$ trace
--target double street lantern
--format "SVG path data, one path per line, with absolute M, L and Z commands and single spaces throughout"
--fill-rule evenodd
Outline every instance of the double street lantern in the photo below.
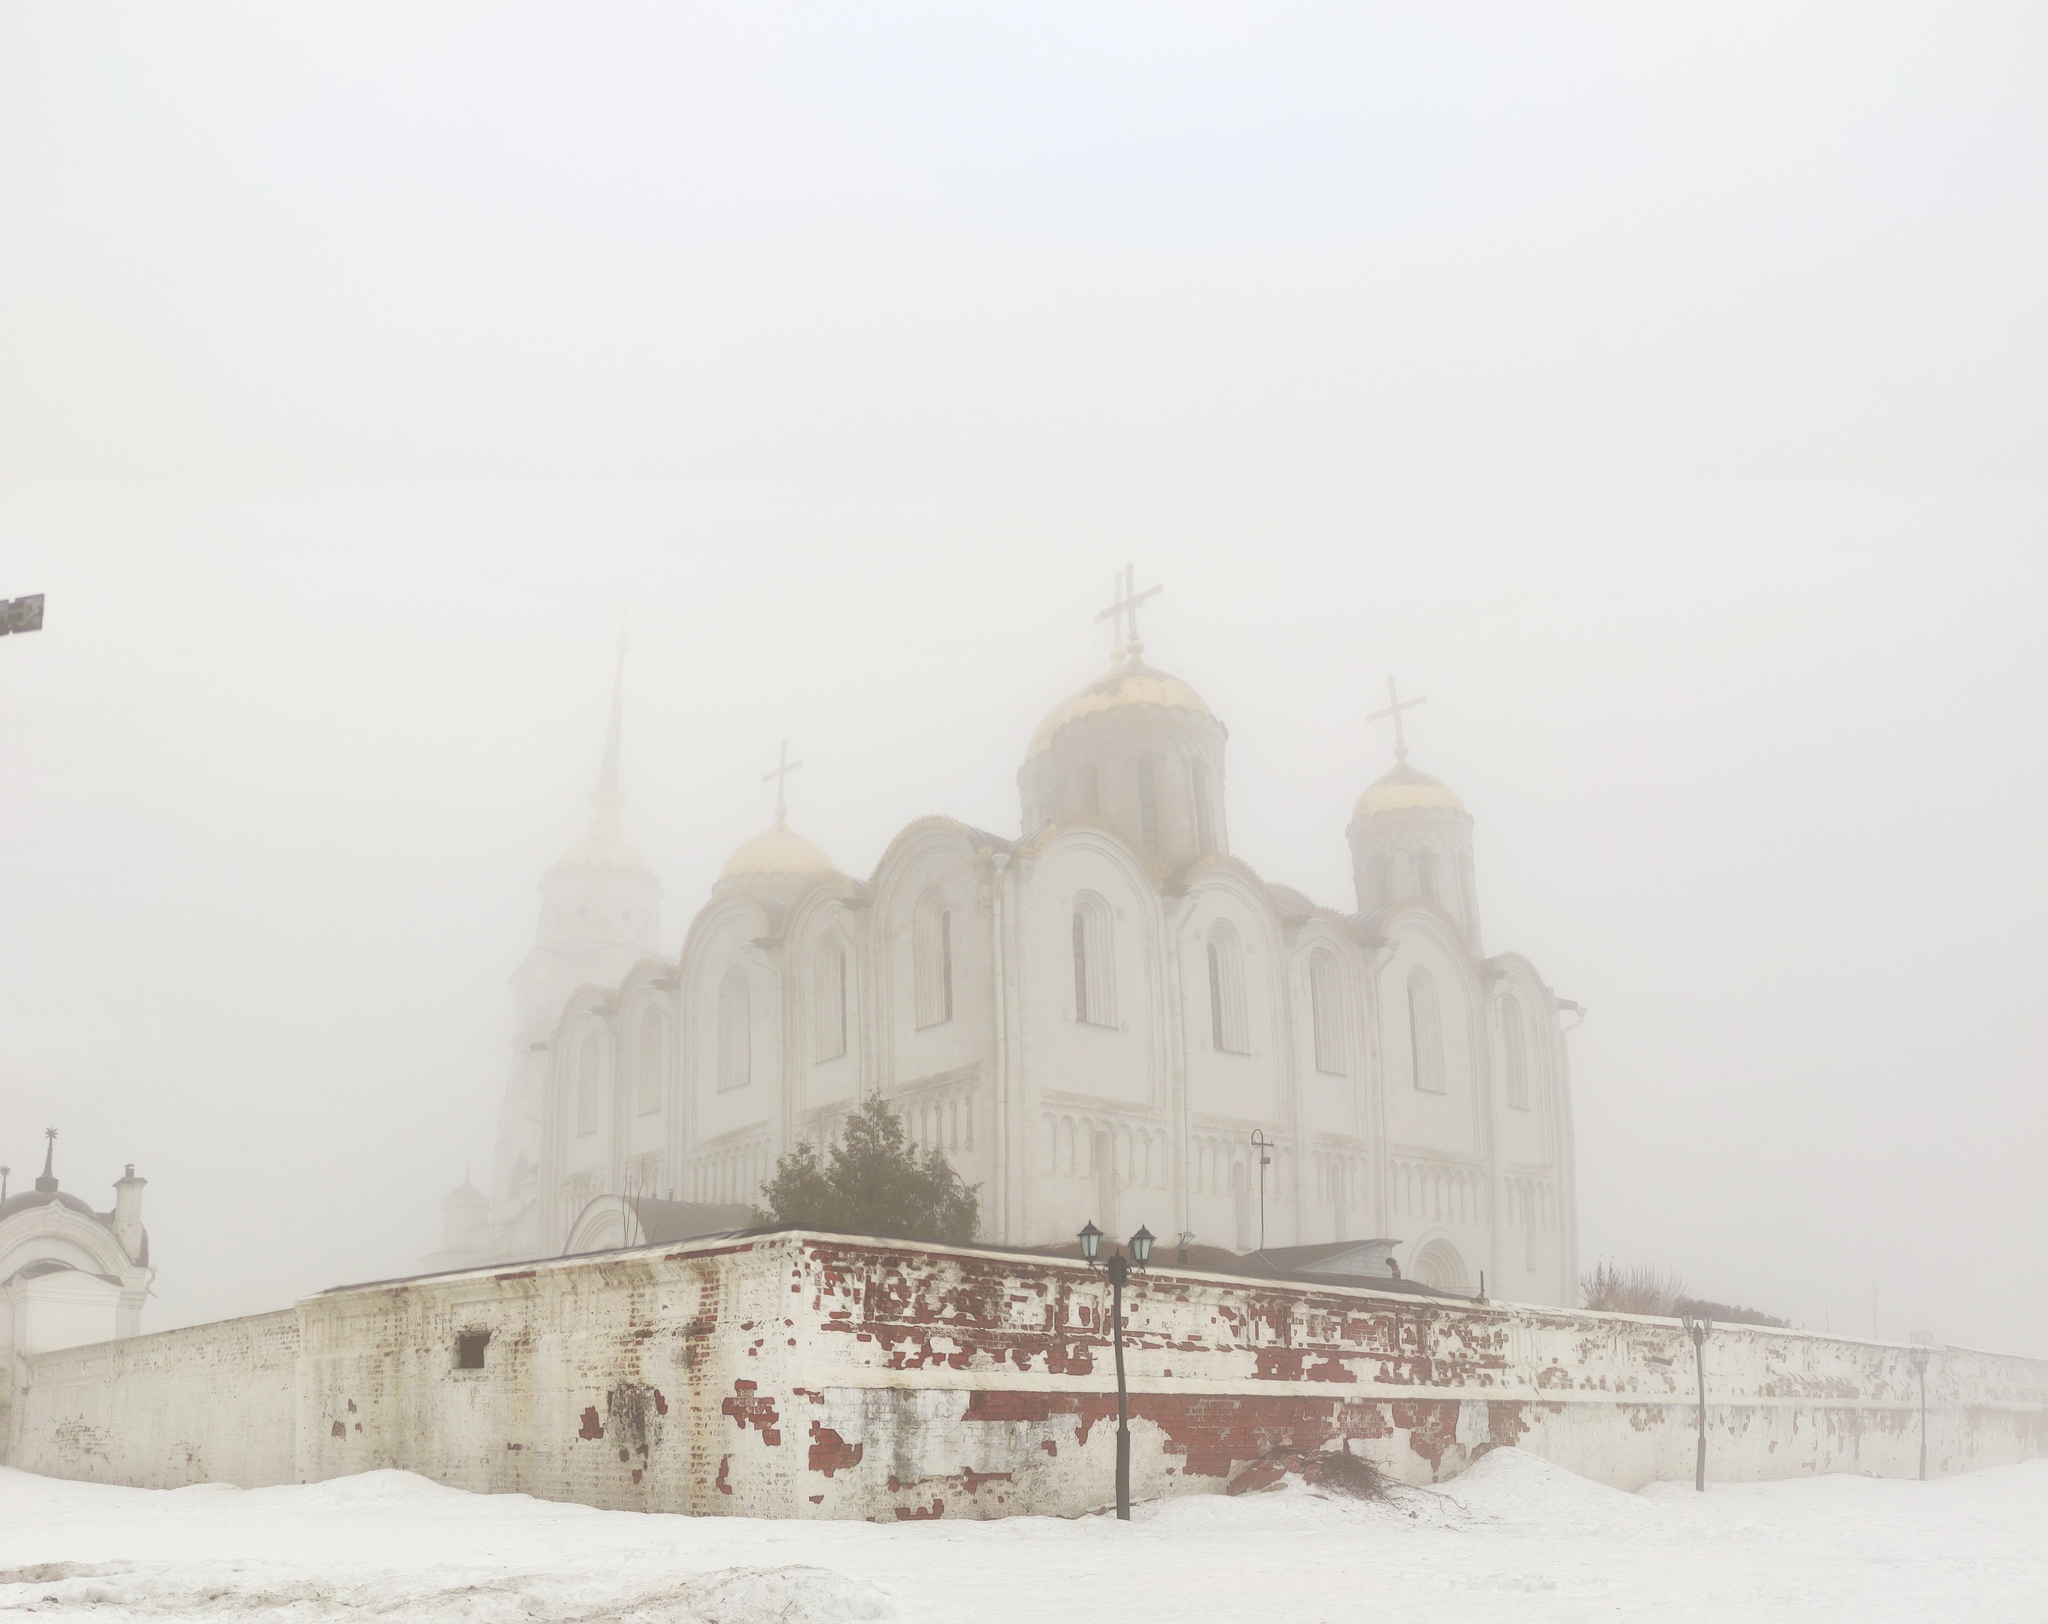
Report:
M 1710 1318 L 1686 1312 L 1682 1317 L 1683 1329 L 1695 1347 L 1698 1388 L 1698 1422 L 1696 1460 L 1696 1490 L 1703 1493 L 1705 1484 L 1706 1442 L 1706 1413 L 1703 1346 L 1713 1326 Z
M 1122 1291 L 1132 1269 L 1146 1270 L 1155 1238 L 1143 1225 L 1129 1240 L 1129 1257 L 1120 1250 L 1105 1261 L 1099 1259 L 1103 1234 L 1091 1220 L 1078 1235 L 1082 1255 L 1091 1268 L 1103 1267 L 1112 1287 L 1112 1331 L 1117 1388 L 1118 1422 L 1116 1449 L 1116 1515 L 1121 1520 L 1130 1520 L 1130 1447 L 1127 1392 L 1123 1350 Z

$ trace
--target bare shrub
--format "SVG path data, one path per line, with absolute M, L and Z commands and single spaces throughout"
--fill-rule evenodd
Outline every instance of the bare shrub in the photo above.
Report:
M 1583 1306 L 1592 1310 L 1666 1317 L 1674 1317 L 1684 1296 L 1684 1284 L 1680 1276 L 1651 1264 L 1636 1262 L 1624 1266 L 1605 1259 L 1581 1280 Z
M 1328 1491 L 1357 1499 L 1379 1501 L 1388 1498 L 1387 1481 L 1378 1468 L 1367 1459 L 1341 1449 L 1317 1454 L 1304 1472 L 1305 1479 Z

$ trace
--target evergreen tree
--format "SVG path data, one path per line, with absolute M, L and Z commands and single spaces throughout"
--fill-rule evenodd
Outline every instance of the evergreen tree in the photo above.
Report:
M 822 1164 L 814 1147 L 804 1142 L 779 1158 L 773 1178 L 761 1187 L 767 1202 L 762 1221 L 898 1238 L 963 1243 L 973 1240 L 978 1222 L 978 1186 L 968 1186 L 935 1147 L 920 1157 L 909 1145 L 902 1119 L 878 1096 L 848 1117 L 841 1139 Z

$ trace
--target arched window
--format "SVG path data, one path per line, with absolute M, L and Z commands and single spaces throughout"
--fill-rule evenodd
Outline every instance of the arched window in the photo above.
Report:
M 1504 1074 L 1506 1103 L 1510 1108 L 1529 1109 L 1528 1068 L 1525 1027 L 1518 1001 L 1511 995 L 1501 999 L 1500 1011 L 1503 1045 Z
M 1226 921 L 1217 920 L 1210 929 L 1207 949 L 1212 1045 L 1217 1052 L 1241 1054 L 1250 1053 L 1242 951 L 1235 929 Z
M 637 1102 L 639 1113 L 646 1114 L 659 1110 L 662 1104 L 665 1054 L 666 1023 L 658 1007 L 648 1007 L 641 1017 L 637 1047 Z
M 1330 952 L 1318 949 L 1310 957 L 1309 974 L 1314 1051 L 1316 1069 L 1324 1074 L 1343 1075 L 1348 1074 L 1348 1055 L 1338 966 Z
M 1198 761 L 1192 764 L 1191 779 L 1196 821 L 1198 850 L 1201 855 L 1208 855 L 1215 850 L 1213 818 L 1209 800 L 1207 775 L 1205 765 Z
M 601 1046 L 595 1030 L 586 1030 L 578 1046 L 575 1079 L 577 1106 L 577 1130 L 579 1134 L 594 1133 L 599 1125 L 602 1095 Z
M 748 1085 L 751 1080 L 751 1000 L 746 970 L 736 963 L 727 971 L 720 988 L 718 1014 L 718 1089 L 727 1091 Z
M 835 936 L 827 936 L 820 941 L 814 954 L 812 998 L 813 1018 L 813 1060 L 820 1062 L 844 1056 L 848 1047 L 848 968 L 845 944 Z
M 1416 852 L 1415 863 L 1417 892 L 1426 901 L 1434 903 L 1438 900 L 1436 861 L 1435 854 L 1426 850 Z
M 1382 851 L 1375 854 L 1372 864 L 1373 894 L 1374 905 L 1384 907 L 1389 901 L 1391 896 L 1389 862 L 1387 853 Z
M 1075 1018 L 1078 1023 L 1108 1027 L 1117 1026 L 1115 982 L 1110 910 L 1104 899 L 1089 892 L 1076 896 L 1072 920 L 1072 947 L 1074 963 Z
M 913 917 L 913 949 L 915 992 L 915 1024 L 919 1029 L 951 1021 L 953 1010 L 951 913 L 941 892 L 932 889 L 920 899 Z
M 1145 847 L 1156 856 L 1160 850 L 1154 767 L 1150 757 L 1141 759 L 1138 766 L 1141 833 Z
M 1433 979 L 1427 970 L 1418 968 L 1408 978 L 1408 997 L 1413 1083 L 1418 1090 L 1440 1093 L 1444 1090 L 1443 1038 L 1438 992 Z

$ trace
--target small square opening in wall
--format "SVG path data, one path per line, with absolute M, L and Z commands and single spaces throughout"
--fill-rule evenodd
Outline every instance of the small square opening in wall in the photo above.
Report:
M 456 1368 L 464 1370 L 482 1370 L 485 1365 L 485 1350 L 490 1339 L 490 1331 L 484 1330 L 459 1333 L 457 1340 Z

